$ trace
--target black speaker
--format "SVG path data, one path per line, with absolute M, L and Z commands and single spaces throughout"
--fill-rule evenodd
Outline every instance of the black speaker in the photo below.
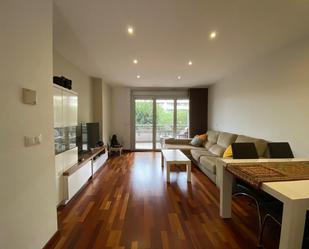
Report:
M 63 76 L 59 77 L 60 76 L 54 76 L 53 79 L 53 83 L 57 84 L 57 85 L 61 86 L 70 90 L 72 89 L 72 80 L 68 79 Z

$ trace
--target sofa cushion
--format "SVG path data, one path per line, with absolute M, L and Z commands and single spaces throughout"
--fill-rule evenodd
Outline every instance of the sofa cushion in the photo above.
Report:
M 208 151 L 209 149 L 212 145 L 216 144 L 218 139 L 219 133 L 220 132 L 210 130 L 208 131 L 207 132 L 207 142 L 205 143 L 205 147 Z
M 202 145 L 204 142 L 204 140 L 199 137 L 201 136 L 197 135 L 192 139 L 192 142 L 191 140 L 190 145 L 198 147 Z
M 263 140 L 264 139 L 259 139 L 242 135 L 239 135 L 236 140 L 235 142 L 238 143 L 247 142 L 251 142 L 255 143 L 255 144 L 258 154 L 259 157 L 263 157 L 267 147 L 267 141 Z
M 212 145 L 209 149 L 209 153 L 210 152 L 220 157 L 222 157 L 224 152 L 225 152 L 225 150 L 226 148 L 221 146 L 217 144 Z
M 216 157 L 206 156 L 201 156 L 200 159 L 200 167 L 206 168 L 206 169 L 214 174 L 216 174 L 216 163 L 217 159 Z
M 188 145 L 182 144 L 165 144 L 164 147 L 164 149 L 178 149 L 183 150 L 181 149 L 194 150 L 192 149 L 197 150 L 205 151 L 207 150 L 203 147 L 197 147 L 187 144 Z
M 179 144 L 188 145 L 191 141 L 191 139 L 187 138 L 166 138 L 168 139 L 164 139 L 164 143 L 167 144 Z
M 217 144 L 225 148 L 225 149 L 234 142 L 235 142 L 235 141 L 237 137 L 237 135 L 235 134 L 224 132 L 220 132 L 218 137 Z
M 201 156 L 204 156 L 217 157 L 215 154 L 213 154 L 210 152 L 204 149 L 205 150 L 199 150 L 193 149 L 189 152 L 191 152 L 191 155 L 193 159 L 197 162 L 199 162 Z

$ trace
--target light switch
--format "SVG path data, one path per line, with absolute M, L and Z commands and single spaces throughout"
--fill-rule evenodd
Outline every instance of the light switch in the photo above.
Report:
M 27 147 L 39 144 L 43 143 L 42 142 L 42 136 L 41 134 L 37 136 L 25 136 L 25 146 Z
M 37 95 L 35 90 L 34 90 L 23 88 L 23 103 L 25 104 L 36 105 L 37 101 Z

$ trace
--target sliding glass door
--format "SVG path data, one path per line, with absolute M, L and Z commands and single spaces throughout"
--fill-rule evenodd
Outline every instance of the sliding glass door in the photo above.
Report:
M 148 149 L 153 149 L 153 99 L 135 99 L 135 104 L 134 102 L 135 110 L 135 149 L 139 149 L 143 150 Z
M 189 100 L 187 99 L 178 99 L 176 102 L 176 138 L 188 138 L 189 132 Z
M 189 101 L 186 99 L 150 97 L 144 98 L 139 97 L 134 99 L 133 107 L 134 105 L 134 148 L 137 150 L 156 150 L 161 148 L 161 143 L 164 139 L 171 138 L 188 138 L 189 122 Z
M 170 100 L 157 99 L 156 102 L 156 114 L 155 118 L 156 122 L 156 148 L 154 149 L 160 149 L 161 147 L 161 141 L 166 138 L 170 138 L 174 137 L 174 100 L 168 99 Z

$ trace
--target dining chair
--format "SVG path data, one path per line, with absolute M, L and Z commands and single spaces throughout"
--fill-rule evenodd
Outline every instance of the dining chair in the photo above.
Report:
M 260 235 L 262 227 L 261 205 L 261 202 L 269 201 L 269 202 L 273 201 L 273 197 L 263 192 L 256 190 L 249 185 L 237 179 L 233 189 L 233 197 L 245 196 L 247 198 L 251 199 L 254 203 L 257 209 L 258 223 L 258 236 Z M 230 146 L 232 146 L 233 159 L 257 159 L 258 155 L 255 144 L 253 143 L 234 143 Z
M 272 158 L 294 158 L 294 156 L 290 146 L 288 142 L 269 142 L 268 145 L 269 157 Z

